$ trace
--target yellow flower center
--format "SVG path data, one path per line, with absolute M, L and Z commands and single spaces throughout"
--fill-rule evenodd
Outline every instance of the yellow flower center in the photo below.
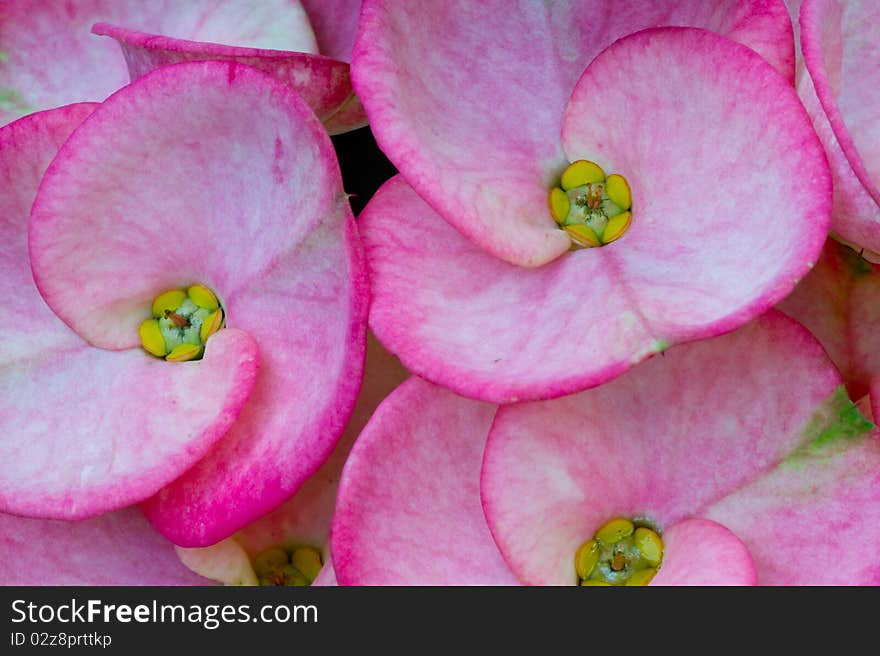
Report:
M 196 283 L 185 290 L 176 289 L 167 291 L 156 297 L 151 308 L 153 317 L 142 322 L 139 328 L 139 334 L 142 346 L 148 353 L 168 361 L 179 362 L 192 360 L 201 358 L 208 338 L 222 328 L 225 322 L 224 312 L 215 294 L 205 286 Z
M 580 546 L 576 552 L 574 562 L 578 583 L 582 586 L 634 586 L 647 585 L 657 572 L 662 562 L 664 546 L 659 534 L 649 526 L 623 518 L 615 518 L 604 524 L 595 534 L 593 538 Z
M 252 563 L 254 571 L 262 586 L 307 586 L 311 585 L 323 567 L 323 563 L 320 551 L 312 547 L 302 546 L 289 551 L 281 547 L 272 547 L 255 556 Z
M 603 246 L 617 240 L 629 229 L 632 217 L 632 204 L 630 187 L 626 179 L 617 173 L 606 176 L 602 168 L 593 162 L 585 160 L 577 160 L 568 166 L 562 174 L 559 186 L 551 189 L 548 196 L 550 212 L 558 226 L 568 234 L 574 248 L 586 248 Z

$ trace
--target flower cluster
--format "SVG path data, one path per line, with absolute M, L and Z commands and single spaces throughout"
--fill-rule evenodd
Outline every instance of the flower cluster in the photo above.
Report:
M 288 0 L 10 1 L 0 7 L 0 502 L 2 583 L 305 585 L 880 585 L 880 434 L 872 422 L 880 406 L 880 191 L 880 8 L 864 0 L 501 1 Z M 397 172 L 367 191 L 356 220 L 341 170 L 374 169 L 386 156 Z M 50 541 L 78 557 L 31 566 L 35 543 Z M 379 149 L 341 147 L 343 138 L 370 129 Z

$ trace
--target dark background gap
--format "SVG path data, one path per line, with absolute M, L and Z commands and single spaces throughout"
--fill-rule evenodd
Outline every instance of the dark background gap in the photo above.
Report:
M 332 137 L 341 169 L 345 191 L 352 195 L 350 201 L 353 212 L 357 216 L 379 187 L 398 172 L 378 147 L 369 127 L 365 127 Z

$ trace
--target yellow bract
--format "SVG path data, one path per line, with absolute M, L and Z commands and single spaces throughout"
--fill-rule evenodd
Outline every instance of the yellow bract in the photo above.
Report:
M 635 528 L 632 522 L 624 518 L 617 518 L 611 520 L 605 524 L 596 532 L 595 537 L 599 540 L 608 544 L 613 544 L 633 534 Z
M 310 581 L 314 581 L 320 572 L 323 566 L 321 556 L 317 549 L 310 547 L 300 547 L 295 550 L 292 555 L 291 560 L 292 565 L 298 569 Z
M 594 230 L 585 224 L 574 224 L 561 226 L 577 244 L 586 247 L 599 247 L 601 244 Z
M 579 578 L 584 579 L 588 578 L 594 569 L 599 559 L 599 546 L 596 540 L 589 540 L 578 549 L 575 555 L 575 567 Z
M 252 565 L 255 573 L 260 577 L 272 575 L 289 563 L 289 558 L 287 553 L 283 548 L 277 547 L 273 547 L 263 551 L 254 557 Z
M 186 298 L 186 294 L 181 290 L 174 289 L 163 293 L 156 297 L 152 305 L 152 313 L 156 318 L 164 316 L 165 310 L 174 311 L 181 305 Z
M 579 583 L 581 587 L 612 587 L 612 584 L 604 581 L 598 580 L 583 580 Z
M 186 344 L 180 344 L 173 349 L 165 358 L 167 361 L 174 362 L 182 362 L 192 360 L 196 358 L 200 355 L 202 347 L 200 345 Z
M 557 187 L 553 187 L 548 196 L 548 203 L 554 220 L 560 225 L 564 223 L 568 215 L 570 207 L 570 202 L 565 192 Z
M 631 207 L 631 192 L 627 180 L 622 176 L 618 174 L 613 174 L 608 176 L 606 183 L 606 192 L 610 200 L 623 210 L 629 210 Z
M 157 357 L 164 357 L 167 353 L 167 347 L 161 332 L 157 319 L 147 319 L 141 323 L 139 330 L 139 334 L 142 346 L 149 353 Z
M 625 582 L 625 586 L 645 586 L 653 579 L 658 570 L 651 568 L 637 571 L 632 574 L 629 579 Z
M 603 244 L 611 243 L 621 237 L 629 228 L 632 218 L 632 213 L 628 211 L 616 215 L 610 219 L 606 225 L 602 240 Z
M 567 191 L 576 187 L 601 182 L 605 179 L 605 173 L 598 165 L 593 162 L 585 160 L 577 160 L 568 166 L 563 173 L 561 179 L 561 185 L 563 190 Z
M 194 304 L 202 308 L 212 311 L 219 308 L 219 303 L 217 298 L 211 290 L 202 285 L 193 285 L 188 288 L 187 294 Z
M 642 557 L 650 564 L 654 566 L 658 565 L 662 559 L 663 553 L 663 543 L 658 534 L 649 528 L 640 527 L 636 529 L 634 536 L 634 543 L 641 553 Z
M 205 318 L 200 328 L 200 339 L 204 344 L 208 338 L 219 330 L 223 321 L 223 310 L 218 308 L 217 310 L 213 312 Z

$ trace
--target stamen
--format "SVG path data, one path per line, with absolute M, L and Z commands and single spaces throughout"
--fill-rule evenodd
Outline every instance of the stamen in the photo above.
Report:
M 147 352 L 156 357 L 164 357 L 167 361 L 183 362 L 200 358 L 204 355 L 204 347 L 210 337 L 224 326 L 225 315 L 214 292 L 203 285 L 197 284 L 188 287 L 186 291 L 179 289 L 169 290 L 156 297 L 151 306 L 151 311 L 154 318 L 146 320 L 139 326 L 139 334 L 142 346 Z
M 188 327 L 190 324 L 188 318 L 174 312 L 170 310 L 166 309 L 164 313 L 165 318 L 168 319 L 178 327 L 181 328 Z
M 630 228 L 632 217 L 631 208 L 632 204 L 631 191 L 627 180 L 619 174 L 606 175 L 600 166 L 588 160 L 577 160 L 568 166 L 562 174 L 559 185 L 550 189 L 548 196 L 548 206 L 555 223 L 569 235 L 574 248 L 592 248 L 606 245 L 621 238 Z

